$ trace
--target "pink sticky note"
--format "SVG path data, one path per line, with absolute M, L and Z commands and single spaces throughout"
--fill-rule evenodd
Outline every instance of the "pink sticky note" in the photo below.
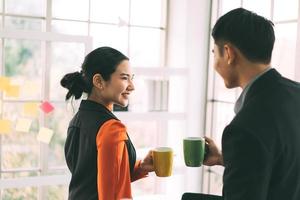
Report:
M 46 114 L 49 113 L 54 110 L 54 108 L 48 101 L 44 101 L 40 106 L 40 107 Z

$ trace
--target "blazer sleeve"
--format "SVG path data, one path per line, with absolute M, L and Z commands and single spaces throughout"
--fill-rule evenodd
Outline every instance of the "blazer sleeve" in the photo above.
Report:
M 223 187 L 223 195 L 225 200 L 263 200 L 267 199 L 268 188 L 272 169 L 272 157 L 270 151 L 262 141 L 254 134 L 239 127 L 230 125 L 224 130 L 222 141 L 224 165 L 225 169 L 223 179 L 224 186 Z
M 141 170 L 140 166 L 141 164 L 141 160 L 137 160 L 134 167 L 134 172 L 131 178 L 132 183 L 133 182 L 139 179 L 144 178 L 148 176 L 148 172 L 146 172 L 142 170 Z
M 129 160 L 127 151 L 126 146 L 124 140 L 128 140 L 126 133 L 126 127 L 120 122 L 114 119 L 111 119 L 104 123 L 99 130 L 97 136 L 96 140 L 97 146 L 97 166 L 98 170 L 97 177 L 98 199 L 101 200 L 118 200 L 122 198 L 131 198 L 130 173 Z

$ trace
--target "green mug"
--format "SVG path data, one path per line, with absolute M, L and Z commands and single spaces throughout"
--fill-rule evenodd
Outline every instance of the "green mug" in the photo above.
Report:
M 184 158 L 186 166 L 193 167 L 198 167 L 202 165 L 203 163 L 205 152 L 205 139 L 201 137 L 188 137 L 183 139 L 183 144 Z

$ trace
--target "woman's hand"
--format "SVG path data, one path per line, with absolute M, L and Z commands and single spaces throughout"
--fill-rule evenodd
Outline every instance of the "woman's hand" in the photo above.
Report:
M 147 155 L 142 161 L 140 166 L 143 171 L 150 172 L 154 171 L 153 158 L 153 152 L 150 150 Z
M 220 165 L 224 165 L 223 162 L 223 158 L 222 154 L 212 139 L 207 137 L 203 137 L 205 138 L 206 145 L 208 146 L 208 152 L 205 157 L 203 164 L 209 166 Z

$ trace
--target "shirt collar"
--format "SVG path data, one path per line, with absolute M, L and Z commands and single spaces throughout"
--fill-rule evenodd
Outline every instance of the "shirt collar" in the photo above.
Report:
M 267 69 L 253 78 L 246 86 L 243 90 L 241 94 L 237 100 L 235 104 L 234 109 L 235 114 L 236 114 L 242 109 L 246 95 L 250 88 L 256 80 L 260 78 L 260 77 L 271 69 L 271 67 L 268 67 Z

